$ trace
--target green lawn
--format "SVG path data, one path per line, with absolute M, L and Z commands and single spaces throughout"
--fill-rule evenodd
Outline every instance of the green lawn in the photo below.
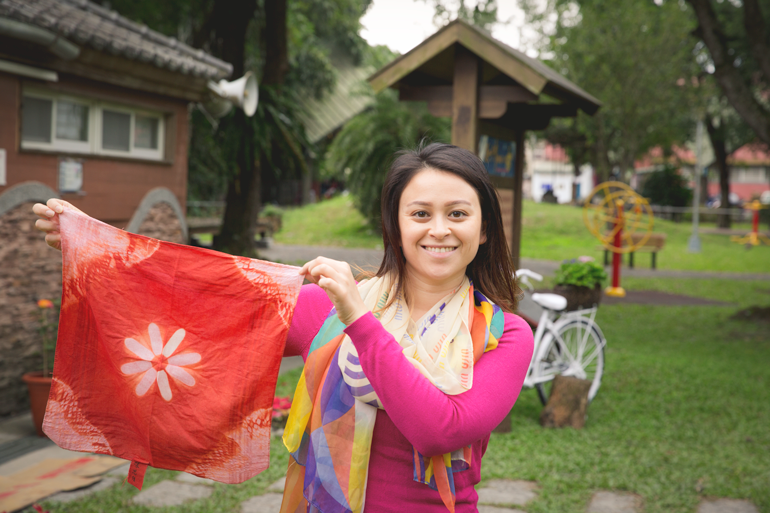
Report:
M 513 429 L 510 434 L 493 434 L 482 468 L 482 479 L 503 478 L 536 480 L 540 487 L 539 498 L 522 509 L 530 513 L 583 513 L 592 494 L 598 490 L 630 491 L 644 497 L 646 513 L 693 513 L 701 497 L 726 497 L 750 499 L 763 511 L 770 511 L 770 373 L 766 372 L 770 356 L 770 323 L 749 324 L 729 319 L 735 312 L 752 305 L 770 306 L 770 281 L 747 281 L 644 278 L 626 278 L 628 288 L 682 293 L 728 302 L 730 306 L 684 307 L 632 305 L 603 305 L 596 317 L 608 340 L 606 372 L 599 393 L 589 409 L 589 418 L 584 429 L 544 429 L 537 424 L 541 407 L 534 390 L 524 390 L 511 414 Z M 57 513 L 115 511 L 138 512 L 238 512 L 240 502 L 261 492 L 284 473 L 287 456 L 278 438 L 273 439 L 270 469 L 241 485 L 216 485 L 212 497 L 181 507 L 156 510 L 129 504 L 136 491 L 131 485 L 118 485 L 85 499 L 67 504 L 45 503 L 46 508 Z M 291 395 L 301 372 L 296 369 L 279 378 L 277 395 Z M 144 486 L 174 477 L 175 472 L 149 469 Z
M 634 492 L 644 497 L 646 513 L 693 512 L 702 496 L 749 498 L 763 511 L 770 511 L 770 408 L 770 375 L 765 367 L 770 359 L 770 323 L 748 325 L 728 318 L 737 310 L 753 304 L 770 305 L 770 282 L 751 283 L 722 280 L 645 280 L 628 278 L 628 287 L 684 293 L 734 303 L 734 306 L 678 307 L 631 305 L 601 306 L 597 319 L 608 340 L 606 372 L 598 396 L 590 406 L 588 422 L 584 430 L 545 430 L 537 424 L 541 406 L 534 392 L 524 391 L 512 414 L 513 430 L 511 434 L 494 434 L 483 467 L 483 478 L 510 477 L 535 480 L 541 485 L 540 499 L 526 508 L 527 512 L 582 512 L 595 490 L 614 490 Z
M 770 246 L 760 246 L 747 250 L 744 246 L 731 242 L 729 236 L 701 234 L 702 252 L 695 254 L 687 252 L 688 240 L 692 232 L 691 224 L 656 219 L 654 231 L 667 233 L 666 247 L 658 254 L 658 269 L 706 271 L 718 271 L 770 273 Z M 521 253 L 523 257 L 550 260 L 562 260 L 587 254 L 601 260 L 603 252 L 596 248 L 600 245 L 584 226 L 581 208 L 565 205 L 555 205 L 525 201 L 523 207 L 523 220 Z M 650 258 L 648 254 L 638 254 L 634 260 L 637 267 L 649 267 Z
M 276 243 L 377 248 L 382 247 L 381 239 L 354 208 L 349 197 L 338 196 L 334 199 L 299 208 L 289 209 L 284 216 L 284 229 L 275 236 Z M 589 255 L 601 260 L 603 255 L 598 242 L 584 226 L 581 208 L 564 205 L 554 205 L 524 201 L 521 257 L 559 261 L 583 255 Z M 770 246 L 760 246 L 748 250 L 743 246 L 731 242 L 728 236 L 716 235 L 701 235 L 702 253 L 694 254 L 687 252 L 688 240 L 691 234 L 691 224 L 656 219 L 654 231 L 667 233 L 666 247 L 658 254 L 658 268 L 676 270 L 715 271 L 770 273 Z M 635 263 L 638 268 L 650 267 L 650 256 L 646 253 L 636 255 Z
M 382 238 L 371 228 L 363 217 L 354 207 L 350 196 L 339 195 L 331 199 L 299 208 L 287 209 L 284 214 L 282 230 L 274 235 L 275 242 L 286 244 L 373 248 L 382 248 Z

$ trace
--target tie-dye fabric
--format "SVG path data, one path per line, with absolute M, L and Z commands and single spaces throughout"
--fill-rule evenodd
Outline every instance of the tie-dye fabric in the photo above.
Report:
M 370 449 L 377 409 L 382 406 L 360 364 L 355 347 L 344 331 L 345 326 L 332 309 L 312 342 L 296 392 L 283 439 L 291 454 L 281 513 L 360 513 L 364 511 Z M 401 345 L 404 356 L 437 388 L 450 395 L 459 394 L 472 388 L 474 363 L 484 352 L 495 349 L 504 328 L 504 316 L 502 310 L 477 291 L 467 279 L 417 322 L 413 321 L 401 296 L 384 309 L 392 289 L 390 280 L 375 278 L 360 284 L 359 290 L 366 305 Z M 470 446 L 444 455 L 425 457 L 414 450 L 414 480 L 424 483 L 437 491 L 450 512 L 454 511 L 455 495 L 453 473 L 470 468 L 471 462 Z
M 272 402 L 284 346 L 302 281 L 296 268 L 133 235 L 68 209 L 57 216 L 62 236 L 63 288 L 54 375 L 43 427 L 46 434 L 63 449 L 114 455 L 134 462 L 128 481 L 140 488 L 144 465 L 182 471 L 227 483 L 242 483 L 268 467 Z

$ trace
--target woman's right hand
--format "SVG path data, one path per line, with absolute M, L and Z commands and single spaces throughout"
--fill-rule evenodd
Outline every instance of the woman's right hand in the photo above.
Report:
M 34 213 L 40 217 L 35 224 L 36 229 L 45 232 L 45 242 L 54 249 L 61 250 L 61 236 L 59 231 L 58 214 L 63 212 L 65 207 L 84 214 L 83 212 L 66 201 L 52 198 L 48 200 L 46 204 L 36 203 L 32 209 Z

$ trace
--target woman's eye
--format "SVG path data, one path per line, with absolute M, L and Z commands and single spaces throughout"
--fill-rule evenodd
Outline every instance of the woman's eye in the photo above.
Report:
M 418 218 L 426 218 L 428 217 L 428 213 L 425 211 L 418 211 L 413 214 L 413 215 Z
M 454 211 L 450 213 L 450 217 L 457 218 L 463 217 L 466 215 L 465 212 L 461 211 Z

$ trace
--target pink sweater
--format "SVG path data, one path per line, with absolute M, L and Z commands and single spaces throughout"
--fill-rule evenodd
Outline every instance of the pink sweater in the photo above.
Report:
M 497 349 L 484 354 L 475 366 L 472 389 L 460 395 L 446 395 L 433 386 L 401 353 L 401 347 L 370 312 L 345 329 L 358 351 L 361 365 L 383 405 L 385 410 L 378 410 L 373 436 L 365 505 L 365 511 L 372 513 L 413 511 L 447 513 L 438 492 L 413 480 L 412 446 L 425 456 L 444 454 L 470 444 L 473 452 L 471 468 L 455 474 L 456 513 L 476 512 L 478 497 L 474 487 L 480 480 L 481 459 L 486 450 L 491 432 L 509 413 L 519 394 L 530 362 L 533 349 L 533 336 L 529 325 L 516 315 L 505 313 L 505 327 Z M 316 285 L 304 285 L 301 290 L 286 344 L 285 356 L 301 355 L 306 360 L 312 340 L 333 306 L 324 291 Z

